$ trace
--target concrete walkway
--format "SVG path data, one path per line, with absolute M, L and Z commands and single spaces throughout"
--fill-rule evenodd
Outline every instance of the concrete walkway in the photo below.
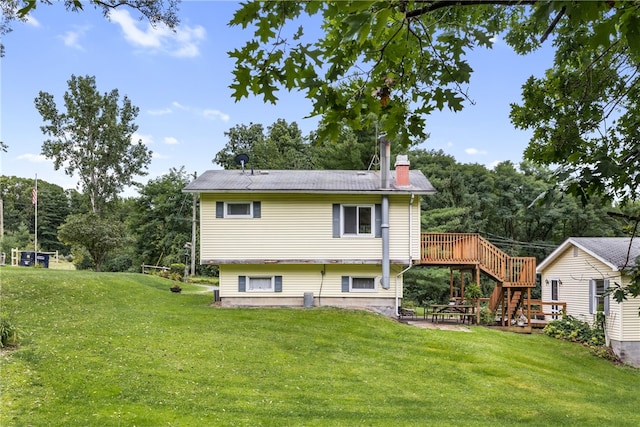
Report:
M 472 330 L 463 324 L 445 323 L 434 323 L 427 320 L 422 320 L 418 321 L 414 320 L 404 320 L 403 322 L 416 327 L 427 329 L 432 329 L 445 330 L 465 332 L 472 332 Z

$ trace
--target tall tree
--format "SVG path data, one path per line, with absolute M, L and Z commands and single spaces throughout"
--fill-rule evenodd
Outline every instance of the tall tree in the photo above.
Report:
M 97 89 L 94 76 L 78 77 L 73 74 L 68 83 L 69 90 L 64 94 L 65 112 L 58 111 L 53 95 L 41 91 L 34 102 L 46 125 L 40 127 L 44 134 L 50 137 L 43 143 L 42 154 L 53 160 L 55 169 L 63 168 L 68 176 L 78 175 L 84 193 L 88 194 L 92 212 L 99 214 L 109 201 L 114 199 L 125 186 L 134 184 L 133 177 L 137 175 L 144 175 L 151 160 L 151 153 L 141 141 L 132 142 L 132 137 L 138 126 L 133 122 L 137 116 L 139 109 L 132 104 L 128 97 L 124 96 L 121 106 L 117 88 L 101 95 Z
M 321 129 L 323 136 L 336 137 L 345 121 L 355 129 L 368 128 L 377 122 L 388 135 L 407 145 L 412 138 L 424 139 L 425 133 L 425 116 L 434 110 L 447 108 L 457 111 L 463 108 L 472 69 L 464 55 L 476 47 L 492 47 L 494 35 L 504 34 L 506 42 L 519 53 L 525 54 L 539 48 L 548 38 L 558 53 L 545 81 L 528 80 L 524 90 L 525 107 L 514 112 L 515 125 L 543 133 L 550 123 L 559 123 L 562 130 L 553 134 L 556 140 L 540 139 L 545 146 L 540 149 L 534 140 L 526 154 L 535 160 L 569 166 L 568 174 L 576 176 L 575 187 L 631 200 L 639 194 L 637 166 L 640 154 L 637 150 L 639 79 L 637 65 L 640 61 L 640 1 L 601 0 L 597 1 L 510 1 L 498 0 L 476 1 L 352 1 L 340 2 L 296 2 L 280 1 L 243 3 L 231 21 L 231 25 L 254 28 L 254 37 L 243 46 L 229 53 L 236 61 L 232 91 L 236 100 L 252 94 L 262 95 L 265 101 L 275 103 L 279 89 L 303 90 L 313 105 L 311 114 L 324 116 L 327 126 Z M 619 109 L 620 118 L 614 132 L 604 139 L 586 137 L 596 129 L 590 124 Z M 542 120 L 523 120 L 522 116 L 537 117 L 535 103 L 540 98 L 546 106 L 560 99 L 541 114 Z M 315 22 L 324 30 L 317 39 L 307 37 L 308 30 Z M 603 113 L 596 111 L 609 100 Z M 579 82 L 598 82 L 588 87 Z M 592 159 L 596 166 L 587 166 Z M 616 155 L 608 160 L 607 153 Z
M 135 199 L 132 212 L 129 218 L 129 227 L 135 239 L 135 251 L 138 264 L 168 265 L 172 263 L 183 262 L 184 246 L 186 242 L 191 242 L 191 226 L 192 200 L 191 195 L 182 192 L 183 188 L 191 181 L 183 166 L 179 169 L 173 168 L 166 174 L 151 180 L 139 188 L 139 196 Z
M 249 164 L 244 166 L 259 169 L 309 169 L 313 167 L 312 160 L 311 147 L 305 140 L 296 122 L 288 123 L 284 119 L 279 119 L 268 127 L 266 133 L 262 124 L 236 125 L 224 134 L 230 140 L 216 155 L 212 161 L 226 169 L 237 169 L 241 167 L 234 159 L 240 154 L 245 154 L 249 156 Z

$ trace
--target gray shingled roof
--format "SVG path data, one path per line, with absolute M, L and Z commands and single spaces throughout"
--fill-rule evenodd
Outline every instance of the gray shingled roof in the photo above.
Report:
M 633 239 L 626 237 L 573 237 L 568 239 L 555 250 L 538 265 L 537 271 L 541 272 L 568 248 L 573 245 L 589 253 L 601 261 L 609 265 L 614 271 L 623 270 L 627 270 L 635 266 L 635 260 L 640 254 L 640 236 Z
M 315 170 L 268 170 L 264 171 L 218 170 L 208 170 L 182 190 L 188 192 L 232 192 L 236 193 L 255 192 L 280 192 L 349 193 L 404 193 L 427 194 L 436 193 L 435 189 L 421 171 L 415 170 L 410 171 L 410 186 L 395 186 L 395 171 L 390 172 L 390 188 L 386 190 L 381 189 L 380 171 Z
M 640 237 L 632 239 L 624 237 L 619 238 L 611 237 L 578 237 L 571 239 L 575 244 L 592 253 L 608 263 L 614 265 L 619 270 L 631 267 L 635 265 L 635 260 L 640 254 Z

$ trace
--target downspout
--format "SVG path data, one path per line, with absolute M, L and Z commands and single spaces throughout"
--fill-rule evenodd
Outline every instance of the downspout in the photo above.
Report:
M 382 289 L 390 289 L 390 265 L 389 242 L 389 195 L 383 195 L 382 200 L 382 222 L 381 226 L 382 248 Z
M 382 197 L 381 216 L 382 214 L 381 223 L 382 253 L 382 278 L 381 282 L 382 288 L 388 290 L 390 287 L 390 266 L 389 243 L 389 195 L 384 193 Z M 384 136 L 380 138 L 381 164 L 380 168 L 381 174 L 381 190 L 390 190 L 389 180 L 390 160 L 390 143 Z
M 399 298 L 398 277 L 413 267 L 412 256 L 413 245 L 412 244 L 413 240 L 412 233 L 412 207 L 415 195 L 412 191 L 409 206 L 409 263 L 408 267 L 403 270 L 395 276 L 395 309 L 396 317 L 399 316 Z

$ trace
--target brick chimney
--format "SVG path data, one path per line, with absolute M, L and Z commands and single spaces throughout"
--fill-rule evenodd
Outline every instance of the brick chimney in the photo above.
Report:
M 396 186 L 410 186 L 409 171 L 409 167 L 410 163 L 407 155 L 397 155 L 395 164 L 396 172 L 396 183 L 395 181 Z

